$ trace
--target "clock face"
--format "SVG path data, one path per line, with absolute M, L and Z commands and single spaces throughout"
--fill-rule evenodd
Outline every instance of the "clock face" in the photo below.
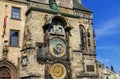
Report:
M 65 77 L 66 73 L 66 69 L 64 65 L 60 63 L 55 63 L 57 64 L 53 64 L 51 68 L 51 75 L 53 79 L 63 79 Z
M 62 57 L 64 54 L 65 56 L 66 48 L 64 41 L 58 38 L 54 38 L 50 40 L 50 52 L 53 56 L 58 57 Z

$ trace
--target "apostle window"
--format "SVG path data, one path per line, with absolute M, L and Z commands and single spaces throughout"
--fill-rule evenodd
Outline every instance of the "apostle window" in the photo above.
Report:
M 48 29 L 49 32 L 53 32 L 54 30 L 53 25 L 50 25 Z
M 64 27 L 63 29 L 64 25 L 61 21 L 57 19 L 53 19 L 52 24 L 48 27 L 48 31 L 53 33 L 60 34 L 64 34 Z
M 12 7 L 12 11 L 11 18 L 14 19 L 20 19 L 20 8 L 16 7 Z
M 62 28 L 60 26 L 58 30 L 60 34 L 61 32 L 62 34 Z
M 10 30 L 10 45 L 13 46 L 18 46 L 19 38 L 19 31 L 14 30 Z

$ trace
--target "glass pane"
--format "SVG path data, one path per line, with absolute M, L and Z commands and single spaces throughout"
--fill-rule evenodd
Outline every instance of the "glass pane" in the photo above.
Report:
M 81 48 L 84 49 L 84 33 L 82 32 L 84 32 L 82 28 L 80 28 L 80 33 L 81 39 L 80 37 L 81 41 Z
M 20 17 L 20 9 L 18 8 L 14 8 L 16 7 L 12 8 L 12 18 L 19 19 Z
M 14 46 L 18 46 L 18 31 L 11 31 L 10 36 L 11 40 L 10 38 L 10 45 Z

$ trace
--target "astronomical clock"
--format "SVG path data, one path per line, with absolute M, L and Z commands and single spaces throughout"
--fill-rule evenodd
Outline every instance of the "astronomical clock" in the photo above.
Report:
M 49 52 L 52 60 L 53 58 L 56 59 L 63 59 L 67 58 L 66 49 L 66 45 L 64 41 L 65 40 L 63 40 L 60 38 L 55 37 L 51 39 L 50 38 L 49 47 Z
M 65 24 L 64 23 L 66 22 L 60 21 L 65 18 L 63 18 L 59 16 L 60 17 L 54 17 L 51 24 L 50 24 L 45 28 L 47 28 L 45 34 L 46 32 L 45 37 L 45 46 L 46 50 L 45 55 L 46 60 L 45 67 L 45 75 L 46 79 L 71 79 L 71 70 L 70 66 L 69 53 L 68 42 L 66 40 L 68 39 L 66 33 L 67 33 L 64 27 L 65 27 Z

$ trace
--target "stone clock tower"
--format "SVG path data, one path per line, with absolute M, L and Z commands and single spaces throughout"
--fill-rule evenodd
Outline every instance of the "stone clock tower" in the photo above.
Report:
M 20 75 L 22 79 L 84 79 L 97 78 L 96 72 L 95 55 L 96 57 L 94 50 L 94 36 L 92 26 L 92 16 L 91 11 L 90 11 L 81 4 L 81 1 L 75 0 L 76 1 L 70 0 L 66 0 L 68 1 L 62 0 L 28 0 L 28 9 L 26 13 L 26 21 L 24 37 L 23 46 L 21 56 L 21 63 L 22 63 L 20 67 Z

